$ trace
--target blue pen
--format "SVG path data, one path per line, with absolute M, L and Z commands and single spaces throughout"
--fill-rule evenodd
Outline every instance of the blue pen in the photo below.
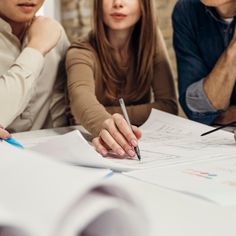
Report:
M 112 177 L 114 173 L 111 169 L 110 172 L 104 177 L 105 179 L 108 178 Z
M 18 148 L 24 149 L 22 148 L 24 148 L 23 145 L 22 145 L 17 141 L 13 138 L 7 138 L 9 139 L 5 139 L 3 140 L 14 146 Z

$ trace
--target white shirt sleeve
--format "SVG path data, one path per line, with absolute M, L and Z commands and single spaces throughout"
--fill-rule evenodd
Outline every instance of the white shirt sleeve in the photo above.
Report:
M 44 64 L 44 57 L 40 52 L 35 49 L 28 47 L 24 49 L 16 60 L 9 68 L 5 73 L 0 75 L 0 124 L 6 127 L 25 109 L 34 91 L 34 83 L 36 79 L 39 76 Z

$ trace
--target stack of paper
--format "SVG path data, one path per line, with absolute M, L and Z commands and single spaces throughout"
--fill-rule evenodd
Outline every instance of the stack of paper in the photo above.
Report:
M 212 180 L 208 181 L 209 178 L 197 178 L 191 171 L 186 174 L 186 170 L 191 170 L 195 173 L 216 173 L 214 164 L 218 163 L 229 170 L 229 162 L 235 160 L 236 156 L 236 144 L 232 133 L 221 130 L 206 136 L 201 137 L 201 134 L 212 129 L 212 127 L 195 122 L 157 110 L 153 110 L 147 122 L 141 127 L 142 133 L 142 138 L 139 145 L 141 151 L 142 161 L 110 158 L 102 158 L 86 141 L 78 131 L 59 136 L 38 144 L 35 144 L 32 150 L 50 155 L 53 159 L 77 165 L 88 166 L 103 168 L 108 168 L 119 171 L 131 171 L 128 175 L 140 180 L 182 192 L 187 193 L 192 196 L 197 196 L 221 204 L 236 204 L 236 190 L 235 185 L 236 175 L 234 171 L 232 176 L 224 175 L 227 173 L 222 173 Z M 198 166 L 204 162 L 209 163 L 204 166 Z
M 0 145 L 0 187 L 1 191 L 0 198 L 0 236 L 65 236 L 88 235 L 101 236 L 108 235 L 116 236 L 145 235 L 147 231 L 147 226 L 145 217 L 142 210 L 137 205 L 132 196 L 118 186 L 106 183 L 103 179 L 111 171 L 105 170 L 94 170 L 66 165 L 59 162 L 55 162 L 32 152 L 24 150 L 19 150 L 3 142 Z

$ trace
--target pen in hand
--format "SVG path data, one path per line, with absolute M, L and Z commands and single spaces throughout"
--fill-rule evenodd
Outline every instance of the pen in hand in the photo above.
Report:
M 121 108 L 122 111 L 125 118 L 125 119 L 130 127 L 132 131 L 132 128 L 129 118 L 126 108 L 123 98 L 120 98 L 119 101 Z M 141 158 L 140 151 L 138 146 L 134 147 L 135 152 L 139 160 L 141 160 Z

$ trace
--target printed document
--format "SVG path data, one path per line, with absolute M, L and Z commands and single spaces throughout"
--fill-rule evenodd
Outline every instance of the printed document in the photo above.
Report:
M 236 156 L 236 147 L 233 134 L 222 130 L 203 137 L 199 136 L 205 132 L 212 129 L 212 127 L 195 122 L 173 115 L 157 110 L 153 109 L 149 118 L 145 124 L 141 127 L 142 133 L 142 138 L 139 143 L 142 159 L 141 161 L 129 159 L 104 158 L 93 149 L 83 137 L 78 130 L 51 138 L 47 137 L 39 143 L 35 142 L 33 146 L 32 143 L 35 140 L 31 140 L 30 149 L 50 156 L 54 159 L 64 161 L 72 164 L 92 167 L 107 168 L 118 171 L 128 171 L 155 168 L 163 167 L 173 165 L 203 161 L 214 160 L 223 158 Z M 27 143 L 23 143 L 27 148 Z
M 124 174 L 136 179 L 159 186 L 186 194 L 216 203 L 225 206 L 236 205 L 236 157 L 231 158 L 216 160 L 208 162 L 195 163 L 184 165 L 179 165 L 179 166 L 156 169 L 155 168 L 147 170 L 141 171 L 135 171 Z

